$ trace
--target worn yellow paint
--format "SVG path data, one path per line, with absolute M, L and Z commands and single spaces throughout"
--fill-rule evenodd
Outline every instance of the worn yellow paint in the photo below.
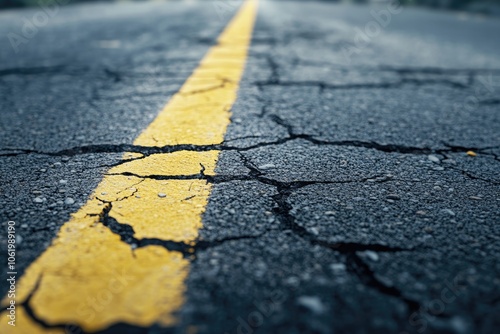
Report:
M 256 10 L 256 1 L 247 1 L 219 38 L 217 46 L 212 48 L 201 62 L 199 66 L 178 93 L 169 101 L 164 110 L 138 138 L 135 143 L 148 146 L 185 144 L 206 145 L 222 142 L 226 127 L 229 123 L 229 111 L 236 98 L 238 85 L 243 71 L 248 46 L 250 42 Z M 194 94 L 197 98 L 192 98 Z
M 18 308 L 16 311 L 16 318 L 17 318 L 15 327 L 7 324 L 7 312 L 5 311 L 0 313 L 0 333 L 5 334 L 15 334 L 19 333 L 24 334 L 69 334 L 64 329 L 58 328 L 53 328 L 49 329 L 45 328 L 40 325 L 33 322 L 26 313 L 26 311 L 22 308 Z
M 206 207 L 211 188 L 210 184 L 197 178 L 202 169 L 205 175 L 214 175 L 219 151 L 213 150 L 202 152 L 183 151 L 145 156 L 137 153 L 124 153 L 123 163 L 109 170 L 89 200 L 62 227 L 49 248 L 29 266 L 18 283 L 17 300 L 18 308 L 16 333 L 61 333 L 59 328 L 43 329 L 26 314 L 22 304 L 28 302 L 36 317 L 49 325 L 78 324 L 87 332 L 98 331 L 120 322 L 141 326 L 149 326 L 155 323 L 165 326 L 176 324 L 175 313 L 184 303 L 185 282 L 189 269 L 189 261 L 181 253 L 152 245 L 135 248 L 126 243 L 105 225 L 109 216 L 119 223 L 131 226 L 137 239 L 152 238 L 194 244 L 198 237 L 198 231 L 202 226 L 201 215 Z M 218 44 L 210 49 L 198 67 L 155 119 L 133 143 L 142 146 L 163 146 L 180 144 L 209 145 L 222 142 L 230 117 L 230 109 L 236 98 L 239 82 L 243 72 L 256 14 L 257 1 L 250 0 L 245 3 L 218 39 Z M 7 333 L 12 329 L 3 320 L 0 324 L 0 332 Z M 4 298 L 1 305 L 6 306 L 8 299 Z
M 174 321 L 169 309 L 181 307 L 182 302 L 183 282 L 187 274 L 188 261 L 178 252 L 170 252 L 159 246 L 150 246 L 133 250 L 125 243 L 120 241 L 120 237 L 99 222 L 99 216 L 88 216 L 80 218 L 74 218 L 68 223 L 64 225 L 55 241 L 38 260 L 34 262 L 24 277 L 32 276 L 37 278 L 28 282 L 22 281 L 19 289 L 23 290 L 30 283 L 38 286 L 30 302 L 37 316 L 52 325 L 68 323 L 78 323 L 84 327 L 86 331 L 94 331 L 119 321 L 145 325 L 155 322 L 168 324 Z M 167 311 L 162 305 L 167 305 Z
M 202 226 L 200 217 L 207 203 L 210 187 L 204 180 L 173 180 L 164 181 L 146 179 L 136 186 L 137 192 L 133 195 L 113 204 L 108 215 L 121 223 L 131 225 L 134 229 L 134 236 L 139 239 L 152 238 L 189 243 L 194 242 L 198 236 L 198 231 Z M 166 194 L 166 198 L 159 198 L 158 193 Z

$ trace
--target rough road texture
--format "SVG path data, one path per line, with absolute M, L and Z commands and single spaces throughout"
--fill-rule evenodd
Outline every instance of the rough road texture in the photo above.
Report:
M 319 2 L 261 2 L 246 72 L 224 144 L 207 147 L 164 147 L 156 151 L 221 149 L 216 178 L 201 174 L 185 176 L 215 183 L 188 281 L 187 302 L 180 312 L 181 325 L 166 332 L 184 332 L 196 327 L 199 333 L 494 333 L 500 326 L 500 287 L 499 132 L 500 52 L 496 37 L 500 21 L 410 9 L 392 16 L 387 26 L 347 60 L 343 46 L 354 43 L 355 29 L 375 20 L 367 7 L 338 6 Z M 119 163 L 122 152 L 155 153 L 150 149 L 129 145 L 171 95 L 177 90 L 229 19 L 230 15 L 219 17 L 212 4 L 168 3 L 114 7 L 110 5 L 72 6 L 47 26 L 12 60 L 8 44 L 1 48 L 2 67 L 0 71 L 2 223 L 13 218 L 22 229 L 18 260 L 23 269 L 42 251 L 64 221 L 82 204 L 108 168 Z M 159 328 L 144 329 L 118 325 L 107 332 L 161 333 Z M 16 22 L 23 13 L 7 12 L 1 32 L 12 30 L 8 21 Z M 110 223 L 110 228 L 130 243 L 130 232 Z M 166 248 L 184 251 L 184 245 L 165 243 Z M 71 29 L 70 41 L 62 32 Z M 63 204 L 69 196 L 75 204 Z

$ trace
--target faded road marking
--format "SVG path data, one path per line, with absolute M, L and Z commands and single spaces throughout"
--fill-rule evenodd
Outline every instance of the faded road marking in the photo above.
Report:
M 132 228 L 134 240 L 149 239 L 180 242 L 193 246 L 198 237 L 198 231 L 202 226 L 201 216 L 206 206 L 212 185 L 200 179 L 163 180 L 152 176 L 198 175 L 203 167 L 204 175 L 213 175 L 219 151 L 181 152 L 150 155 L 146 157 L 138 156 L 111 169 L 105 176 L 87 203 L 64 224 L 50 247 L 29 266 L 19 283 L 17 298 L 18 310 L 15 330 L 7 324 L 6 311 L 1 314 L 0 333 L 63 333 L 66 324 L 76 324 L 87 332 L 102 330 L 115 323 L 124 323 L 146 327 L 155 323 L 168 327 L 176 323 L 175 313 L 183 304 L 186 278 L 189 270 L 189 260 L 180 252 L 156 245 L 146 245 L 138 248 L 132 247 L 110 228 L 110 224 L 122 224 L 123 229 Z M 230 109 L 236 99 L 240 80 L 243 72 L 256 14 L 257 2 L 252 0 L 245 3 L 218 39 L 218 44 L 211 48 L 198 67 L 150 125 L 135 141 L 134 145 L 149 146 L 162 146 L 180 144 L 209 145 L 221 143 L 230 120 Z M 31 310 L 38 321 L 51 328 L 44 328 L 25 312 Z M 131 158 L 127 152 L 123 159 Z M 6 307 L 7 298 L 1 304 Z

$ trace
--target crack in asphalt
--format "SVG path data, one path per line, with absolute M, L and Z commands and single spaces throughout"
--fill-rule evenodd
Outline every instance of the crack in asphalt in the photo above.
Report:
M 368 287 L 370 287 L 384 295 L 396 298 L 402 301 L 408 308 L 407 312 L 408 318 L 415 312 L 416 312 L 421 308 L 421 304 L 415 300 L 404 296 L 403 291 L 394 286 L 389 285 L 377 278 L 376 274 L 364 260 L 355 252 L 344 252 L 348 260 L 346 262 L 346 266 L 349 271 L 354 274 Z M 437 317 L 447 318 L 444 314 L 440 314 Z
M 286 124 L 283 119 L 276 115 L 271 115 L 270 119 L 283 126 L 289 130 L 289 136 L 274 141 L 266 142 L 261 142 L 251 145 L 242 147 L 226 145 L 225 142 L 218 144 L 202 145 L 184 144 L 161 146 L 145 146 L 126 144 L 98 144 L 86 145 L 55 151 L 49 151 L 21 148 L 12 148 L 10 147 L 0 148 L 0 157 L 4 157 L 35 154 L 35 155 L 58 156 L 72 156 L 88 154 L 109 153 L 142 153 L 145 157 L 153 154 L 166 153 L 171 153 L 181 151 L 194 151 L 201 152 L 214 150 L 225 151 L 246 151 L 262 147 L 278 145 L 291 141 L 299 139 L 305 140 L 317 145 L 356 147 L 372 149 L 388 153 L 417 154 L 426 154 L 461 153 L 472 151 L 487 155 L 494 155 L 491 153 L 483 151 L 499 148 L 500 146 L 476 147 L 472 147 L 454 146 L 443 143 L 448 148 L 444 149 L 435 149 L 428 147 L 421 147 L 393 144 L 380 144 L 375 141 L 345 140 L 333 141 L 317 139 L 315 136 L 307 134 L 297 134 L 293 132 L 293 126 Z M 244 137 L 231 139 L 230 141 L 234 141 L 259 136 L 248 136 Z
M 296 134 L 292 125 L 288 123 L 277 115 L 272 114 L 267 116 L 277 124 L 282 126 L 286 129 L 291 140 L 298 139 L 303 139 L 317 145 L 329 145 L 353 147 L 360 147 L 378 150 L 387 153 L 416 154 L 414 155 L 423 154 L 436 154 L 446 157 L 446 153 L 461 153 L 469 151 L 474 151 L 489 156 L 493 156 L 496 161 L 500 161 L 498 156 L 493 153 L 484 151 L 499 147 L 495 146 L 482 148 L 453 145 L 443 142 L 441 143 L 448 149 L 434 149 L 391 144 L 385 145 L 374 142 L 356 141 L 327 141 L 319 140 L 310 135 L 304 134 Z M 465 176 L 474 180 L 478 180 L 494 184 L 500 184 L 500 183 L 494 180 L 490 180 L 477 176 L 470 172 L 453 166 L 444 166 L 443 168 L 461 172 Z
M 277 194 L 272 197 L 277 207 L 273 208 L 273 212 L 282 226 L 281 231 L 292 231 L 296 236 L 312 245 L 317 245 L 343 254 L 347 256 L 346 266 L 350 272 L 356 276 L 366 285 L 385 295 L 391 296 L 397 298 L 405 303 L 408 308 L 408 314 L 411 314 L 420 308 L 420 303 L 405 296 L 402 291 L 393 286 L 388 285 L 377 278 L 375 273 L 363 260 L 359 255 L 358 252 L 369 250 L 373 251 L 384 252 L 412 251 L 414 248 L 406 248 L 396 247 L 380 244 L 369 244 L 349 242 L 344 242 L 331 243 L 318 239 L 310 232 L 305 228 L 297 223 L 295 218 L 291 212 L 293 208 L 288 201 L 289 196 L 296 190 L 311 183 L 302 181 L 286 182 L 282 182 L 262 177 L 262 173 L 248 158 L 241 154 L 242 160 L 246 167 L 250 170 L 250 174 L 258 181 L 276 187 Z M 357 182 L 363 182 L 373 177 L 354 181 Z M 345 181 L 341 183 L 346 183 L 349 181 Z
M 472 173 L 468 171 L 452 166 L 447 166 L 444 168 L 448 168 L 452 170 L 455 170 L 459 172 L 463 175 L 472 180 L 477 180 L 489 183 L 495 185 L 500 185 L 500 181 L 491 180 L 475 175 Z
M 183 175 L 139 175 L 127 172 L 106 174 L 139 177 L 143 181 L 148 178 L 160 180 L 178 180 L 201 179 L 214 184 L 235 181 L 255 181 L 274 187 L 277 193 L 271 197 L 276 205 L 272 211 L 279 222 L 281 232 L 290 231 L 296 236 L 314 246 L 318 246 L 345 255 L 347 270 L 368 287 L 384 295 L 393 297 L 403 302 L 408 307 L 408 315 L 418 311 L 421 305 L 418 301 L 405 296 L 402 290 L 379 279 L 376 273 L 363 259 L 359 253 L 364 251 L 385 252 L 410 252 L 415 248 L 405 248 L 373 243 L 339 242 L 333 243 L 319 239 L 312 233 L 298 223 L 292 213 L 293 207 L 289 202 L 289 197 L 298 189 L 315 184 L 331 184 L 364 182 L 382 177 L 377 175 L 361 179 L 336 181 L 320 181 L 302 180 L 283 182 L 267 177 L 242 152 L 263 147 L 279 145 L 296 140 L 305 140 L 315 145 L 374 149 L 380 152 L 422 155 L 431 154 L 462 153 L 470 150 L 499 159 L 497 155 L 485 151 L 499 146 L 481 148 L 457 146 L 442 143 L 447 149 L 437 149 L 391 144 L 381 144 L 374 141 L 347 140 L 337 141 L 321 140 L 312 135 L 296 132 L 293 126 L 277 115 L 269 113 L 268 107 L 264 106 L 259 117 L 266 117 L 287 130 L 288 137 L 269 142 L 261 142 L 245 147 L 241 147 L 226 145 L 230 141 L 259 137 L 251 136 L 231 139 L 219 144 L 207 145 L 198 145 L 184 144 L 159 147 L 149 147 L 126 144 L 101 144 L 81 146 L 53 152 L 19 148 L 0 148 L 0 157 L 34 154 L 52 156 L 70 156 L 100 153 L 140 153 L 144 156 L 120 161 L 111 165 L 104 165 L 99 167 L 113 167 L 133 161 L 143 159 L 153 154 L 183 151 L 193 151 L 200 152 L 213 150 L 226 151 L 235 151 L 240 155 L 242 162 L 249 171 L 247 175 L 206 175 L 202 164 L 199 174 Z M 269 86 L 318 86 L 321 92 L 328 89 L 383 89 L 398 88 L 407 84 L 422 85 L 437 84 L 450 86 L 459 89 L 469 88 L 476 75 L 483 73 L 500 73 L 500 70 L 419 68 L 402 68 L 380 67 L 379 71 L 393 71 L 401 76 L 399 80 L 394 82 L 335 85 L 320 81 L 284 81 L 280 79 L 279 66 L 272 56 L 265 56 L 271 72 L 267 80 L 254 83 L 260 91 Z M 160 246 L 170 251 L 177 251 L 193 262 L 197 260 L 197 252 L 222 245 L 227 242 L 262 238 L 270 229 L 258 234 L 231 236 L 211 241 L 200 239 L 190 243 L 152 238 L 138 239 L 134 237 L 135 232 L 131 225 L 121 223 L 109 215 L 114 203 L 134 195 L 137 190 L 130 195 L 111 201 L 105 201 L 95 197 L 104 204 L 99 221 L 133 249 L 154 245 Z M 69 70 L 64 66 L 48 66 L 44 67 L 0 69 L 0 77 L 14 75 L 63 74 L 80 73 L 84 70 Z M 25 301 L 21 305 L 31 319 L 44 328 L 68 328 L 66 324 L 51 325 L 38 317 L 29 304 L 38 289 L 43 278 L 42 273 L 36 284 Z M 465 74 L 469 76 L 469 82 L 465 84 L 448 79 L 419 79 L 405 77 L 409 74 L 431 74 L 438 75 Z M 126 73 L 106 68 L 102 72 L 115 83 L 122 81 Z M 444 166 L 460 172 L 468 178 L 498 184 L 497 182 L 479 177 L 469 172 L 453 166 Z M 222 77 L 221 84 L 201 90 L 183 93 L 186 95 L 195 94 L 224 87 L 228 81 Z M 478 102 L 483 105 L 499 105 L 500 99 L 489 99 Z M 96 87 L 93 92 L 94 100 L 102 99 L 97 92 L 102 88 Z M 437 317 L 449 317 L 444 312 Z M 386 182 L 386 178 L 376 182 Z
M 47 155 L 66 155 L 88 153 L 112 153 L 135 152 L 145 154 L 137 159 L 142 159 L 150 154 L 161 153 L 169 153 L 181 150 L 203 151 L 216 149 L 223 150 L 236 150 L 240 156 L 243 164 L 250 172 L 245 175 L 206 175 L 203 164 L 198 174 L 186 175 L 139 175 L 127 172 L 107 175 L 121 175 L 137 177 L 141 179 L 137 184 L 147 178 L 167 180 L 203 179 L 213 184 L 235 181 L 255 181 L 275 187 L 278 194 L 271 196 L 276 205 L 272 211 L 280 224 L 282 232 L 290 231 L 299 238 L 311 244 L 346 255 L 346 269 L 368 287 L 384 295 L 398 299 L 406 305 L 409 315 L 421 309 L 421 304 L 416 300 L 406 297 L 402 290 L 379 279 L 376 274 L 364 260 L 360 253 L 364 251 L 387 252 L 396 252 L 413 251 L 413 248 L 405 248 L 373 243 L 339 242 L 333 243 L 319 239 L 305 228 L 296 222 L 296 219 L 291 212 L 293 208 L 287 199 L 298 189 L 315 184 L 334 184 L 364 182 L 375 179 L 378 183 L 388 181 L 380 175 L 374 175 L 361 179 L 333 181 L 320 181 L 300 180 L 288 182 L 279 181 L 268 177 L 251 162 L 242 152 L 250 148 L 245 149 L 220 145 L 207 145 L 203 146 L 189 145 L 179 145 L 163 147 L 146 147 L 130 145 L 96 145 L 49 153 Z M 138 239 L 134 237 L 134 230 L 132 226 L 121 223 L 109 215 L 114 202 L 118 202 L 134 195 L 135 191 L 130 195 L 111 201 L 106 201 L 96 198 L 105 204 L 98 220 L 112 232 L 120 236 L 121 240 L 130 246 L 131 250 L 152 245 L 160 246 L 170 251 L 177 251 L 193 262 L 198 259 L 197 252 L 222 245 L 227 242 L 234 241 L 257 239 L 269 233 L 271 229 L 266 230 L 260 234 L 231 236 L 211 241 L 198 239 L 192 243 L 179 242 L 152 238 Z M 323 142 L 306 135 L 294 133 L 293 127 L 277 116 L 270 116 L 276 123 L 286 127 L 290 135 L 285 141 L 300 139 L 305 139 L 317 145 L 326 145 L 349 146 L 371 148 L 386 152 L 392 152 L 416 154 L 438 153 L 431 149 L 353 141 L 333 142 Z M 64 328 L 69 325 L 50 325 L 39 319 L 30 307 L 29 303 L 37 288 L 37 284 L 24 304 L 27 314 L 37 323 L 46 328 Z M 461 152 L 471 149 L 466 147 L 447 145 L 447 149 L 439 152 Z M 41 153 L 33 150 L 23 150 L 22 154 Z M 438 317 L 447 318 L 447 314 L 443 313 Z M 468 172 L 468 177 L 479 179 Z M 264 144 L 260 144 L 251 148 L 261 147 Z M 265 146 L 277 144 L 266 143 Z M 135 159 L 130 159 L 123 162 L 128 162 Z
M 319 87 L 320 94 L 327 89 L 337 90 L 342 89 L 386 89 L 399 88 L 404 85 L 411 84 L 419 86 L 436 84 L 448 86 L 458 89 L 464 89 L 472 87 L 475 81 L 477 76 L 486 74 L 493 75 L 500 75 L 500 69 L 486 69 L 482 68 L 470 69 L 462 69 L 427 67 L 396 67 L 386 66 L 372 67 L 362 66 L 354 68 L 355 71 L 388 72 L 396 73 L 400 80 L 376 83 L 361 83 L 341 85 L 332 84 L 322 81 L 311 80 L 297 81 L 289 81 L 281 80 L 279 74 L 280 65 L 275 61 L 273 55 L 254 53 L 252 57 L 265 59 L 271 72 L 267 80 L 253 82 L 261 92 L 265 86 L 278 86 L 291 87 L 296 86 L 311 87 Z M 290 65 L 296 67 L 301 65 L 310 66 L 314 66 L 338 69 L 349 74 L 351 70 L 341 67 L 336 67 L 333 63 L 318 61 L 309 61 L 294 57 L 292 61 L 285 65 Z M 443 76 L 450 76 L 453 75 L 463 75 L 467 76 L 467 82 L 463 83 Z M 479 102 L 479 104 L 490 105 L 495 105 L 499 103 L 497 99 L 490 99 Z M 413 75 L 430 75 L 439 76 L 442 78 L 416 78 L 411 76 Z
M 469 75 L 492 74 L 500 75 L 500 69 L 470 68 L 459 69 L 455 68 L 449 68 L 427 67 L 398 67 L 384 66 L 380 66 L 377 70 L 395 72 L 401 74 L 422 74 L 445 75 L 457 75 L 464 74 Z
M 196 255 L 197 251 L 219 246 L 226 242 L 238 240 L 253 239 L 258 238 L 264 234 L 250 235 L 245 235 L 231 236 L 210 241 L 206 240 L 198 239 L 192 242 L 179 242 L 170 240 L 166 240 L 154 238 L 148 238 L 138 239 L 134 237 L 135 232 L 132 226 L 128 224 L 118 222 L 116 219 L 110 216 L 113 204 L 112 202 L 106 202 L 109 204 L 101 211 L 99 222 L 110 229 L 110 231 L 120 236 L 120 239 L 131 247 L 132 251 L 135 249 L 145 247 L 152 245 L 160 246 L 170 251 L 176 251 L 181 253 L 184 257 L 192 260 L 192 261 L 196 260 Z
M 317 139 L 312 135 L 295 133 L 293 127 L 277 115 L 271 114 L 268 118 L 288 131 L 288 136 L 274 141 L 256 143 L 245 147 L 233 146 L 228 145 L 224 142 L 220 144 L 202 145 L 183 144 L 162 146 L 142 146 L 126 144 L 101 144 L 81 146 L 52 152 L 19 148 L 0 148 L 0 157 L 16 156 L 33 154 L 51 156 L 73 156 L 85 154 L 110 153 L 139 153 L 143 156 L 123 160 L 110 164 L 96 166 L 95 168 L 119 166 L 132 161 L 144 159 L 153 154 L 162 154 L 183 151 L 189 151 L 202 152 L 215 150 L 222 151 L 235 151 L 239 153 L 259 148 L 279 145 L 298 140 L 305 140 L 315 145 L 324 146 L 361 148 L 372 149 L 386 153 L 394 153 L 420 155 L 436 154 L 445 157 L 447 153 L 463 153 L 470 151 L 493 157 L 495 161 L 500 161 L 500 157 L 494 153 L 486 151 L 497 148 L 500 146 L 478 147 L 469 147 L 453 145 L 443 142 L 445 149 L 433 149 L 429 147 L 420 147 L 392 144 L 381 144 L 374 141 L 346 140 L 332 141 Z M 500 182 L 480 177 L 469 171 L 449 165 L 442 165 L 445 169 L 457 171 L 470 179 L 496 184 L 500 184 Z M 149 178 L 155 178 L 164 180 L 173 179 L 196 179 L 200 174 L 192 175 L 168 176 L 162 175 L 150 175 Z M 245 180 L 249 177 L 241 177 L 217 175 L 212 177 L 206 177 L 215 183 L 225 180 Z M 144 177 L 131 173 L 121 173 L 122 175 Z M 234 138 L 230 141 L 234 141 L 241 138 Z
M 352 65 L 349 67 L 357 71 L 364 70 L 362 71 L 381 72 L 392 72 L 404 75 L 405 74 L 420 74 L 443 75 L 478 75 L 485 74 L 500 75 L 500 69 L 494 68 L 451 68 L 429 67 L 400 67 L 383 65 L 381 66 L 365 66 L 361 65 L 355 66 Z M 292 60 L 289 64 L 294 67 L 303 65 L 304 66 L 320 67 L 323 69 L 326 67 L 331 67 L 348 72 L 350 70 L 331 62 L 315 60 L 313 61 L 294 56 Z M 258 53 L 252 53 L 251 56 L 257 58 L 264 58 L 269 56 L 266 54 Z
M 417 86 L 437 84 L 451 86 L 452 88 L 465 89 L 469 87 L 469 85 L 447 79 L 426 79 L 406 78 L 402 78 L 397 81 L 392 82 L 348 84 L 342 85 L 331 84 L 321 81 L 256 81 L 254 83 L 260 91 L 263 91 L 265 87 L 273 86 L 290 87 L 318 87 L 321 94 L 326 90 L 361 89 L 385 89 L 400 88 L 405 85 L 410 84 L 419 85 Z
M 186 96 L 204 93 L 224 88 L 228 83 L 234 83 L 233 81 L 226 78 L 221 78 L 219 79 L 220 83 L 217 85 L 211 86 L 206 88 L 194 90 L 186 92 L 179 92 L 177 93 L 183 96 Z
M 149 175 L 145 176 L 128 173 L 119 173 L 123 175 L 134 176 L 141 178 L 168 179 L 204 179 L 208 182 L 219 183 L 237 180 L 255 181 L 275 187 L 278 194 L 271 196 L 276 205 L 273 212 L 280 223 L 282 232 L 291 231 L 301 239 L 306 241 L 312 245 L 317 245 L 345 255 L 349 260 L 346 265 L 350 272 L 356 275 L 363 283 L 379 292 L 399 299 L 407 305 L 410 314 L 418 310 L 420 306 L 418 302 L 404 296 L 400 290 L 377 279 L 376 275 L 357 253 L 368 250 L 382 252 L 412 251 L 414 248 L 406 248 L 370 243 L 341 242 L 333 243 L 318 239 L 310 232 L 296 222 L 295 217 L 291 214 L 292 206 L 288 201 L 289 196 L 296 190 L 309 185 L 320 184 L 365 182 L 370 179 L 377 178 L 381 176 L 371 176 L 363 179 L 336 181 L 307 181 L 301 180 L 289 182 L 283 182 L 263 176 L 263 172 L 258 169 L 243 153 L 239 153 L 243 163 L 249 170 L 248 175 L 223 175 L 215 176 L 205 175 L 203 164 L 199 173 L 192 175 Z M 107 202 L 100 216 L 100 222 L 114 233 L 120 236 L 121 240 L 131 246 L 132 251 L 136 248 L 145 247 L 151 245 L 158 245 L 170 251 L 176 251 L 182 253 L 184 257 L 193 261 L 197 259 L 196 252 L 221 245 L 225 242 L 260 238 L 271 230 L 267 230 L 257 235 L 241 235 L 228 237 L 212 241 L 207 241 L 199 239 L 192 243 L 178 242 L 168 240 L 152 239 L 138 239 L 134 237 L 134 230 L 131 225 L 120 223 L 109 215 L 114 201 Z
M 102 73 L 109 78 L 116 82 L 122 81 L 125 77 L 144 78 L 153 76 L 157 78 L 160 77 L 170 78 L 175 77 L 182 77 L 183 71 L 181 70 L 171 71 L 165 71 L 163 67 L 155 67 L 153 71 L 145 71 L 132 69 L 126 71 L 108 67 L 79 67 L 64 65 L 50 65 L 48 66 L 26 67 L 17 67 L 0 69 L 0 77 L 7 76 L 17 76 L 40 75 L 46 74 L 53 75 L 78 75 L 92 73 Z M 195 59 L 175 58 L 171 57 L 169 60 L 170 64 L 178 62 L 181 63 L 186 63 L 186 61 L 190 61 L 194 64 L 200 61 Z M 191 73 L 191 71 L 186 71 L 186 73 Z
M 122 201 L 129 198 L 133 196 L 137 193 L 138 189 L 133 187 L 138 185 L 144 181 L 142 178 L 139 182 L 132 184 L 130 187 L 126 188 L 129 189 L 134 188 L 135 190 L 129 195 L 122 197 L 116 199 L 112 201 L 107 201 L 102 199 L 97 196 L 95 198 L 104 204 L 107 204 L 112 205 L 112 203 Z M 117 193 L 117 195 L 126 190 L 126 189 L 125 189 Z
M 192 245 L 187 244 L 182 242 L 178 242 L 153 238 L 141 239 L 134 238 L 134 230 L 131 225 L 118 222 L 117 220 L 110 216 L 110 212 L 114 204 L 110 203 L 103 210 L 100 215 L 100 223 L 109 228 L 110 231 L 120 236 L 121 240 L 131 246 L 132 251 L 137 248 L 145 247 L 149 245 L 156 245 L 161 246 L 170 251 L 176 251 L 182 253 L 186 257 L 192 255 Z
M 274 59 L 272 55 L 266 55 L 266 59 L 269 66 L 271 70 L 271 74 L 267 80 L 268 83 L 277 84 L 281 82 L 279 74 L 279 67 L 278 63 L 274 61 Z

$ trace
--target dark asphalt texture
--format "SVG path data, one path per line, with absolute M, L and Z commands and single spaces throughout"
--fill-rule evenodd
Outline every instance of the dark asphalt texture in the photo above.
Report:
M 261 1 L 247 66 L 219 161 L 214 186 L 203 220 L 202 241 L 211 246 L 198 249 L 187 282 L 187 301 L 180 313 L 181 324 L 172 329 L 143 329 L 117 325 L 106 333 L 183 333 L 197 327 L 198 333 L 496 333 L 500 328 L 500 173 L 500 68 L 499 19 L 406 7 L 347 60 L 342 47 L 354 41 L 357 28 L 375 20 L 368 7 L 315 2 L 281 2 Z M 103 176 L 186 79 L 230 19 L 230 12 L 220 16 L 213 2 L 150 2 L 129 4 L 86 4 L 66 7 L 14 56 L 6 38 L 0 39 L 0 178 L 0 213 L 2 226 L 14 219 L 20 228 L 18 262 L 22 270 L 46 248 L 60 227 L 85 200 Z M 0 12 L 0 36 L 20 28 L 22 17 L 33 13 L 25 10 Z M 6 248 L 6 232 L 0 235 L 1 247 Z M 44 198 L 43 203 L 33 203 L 35 197 Z M 478 154 L 474 157 L 465 154 L 470 149 Z M 0 293 L 8 289 L 2 279 Z M 63 204 L 69 196 L 75 204 Z

